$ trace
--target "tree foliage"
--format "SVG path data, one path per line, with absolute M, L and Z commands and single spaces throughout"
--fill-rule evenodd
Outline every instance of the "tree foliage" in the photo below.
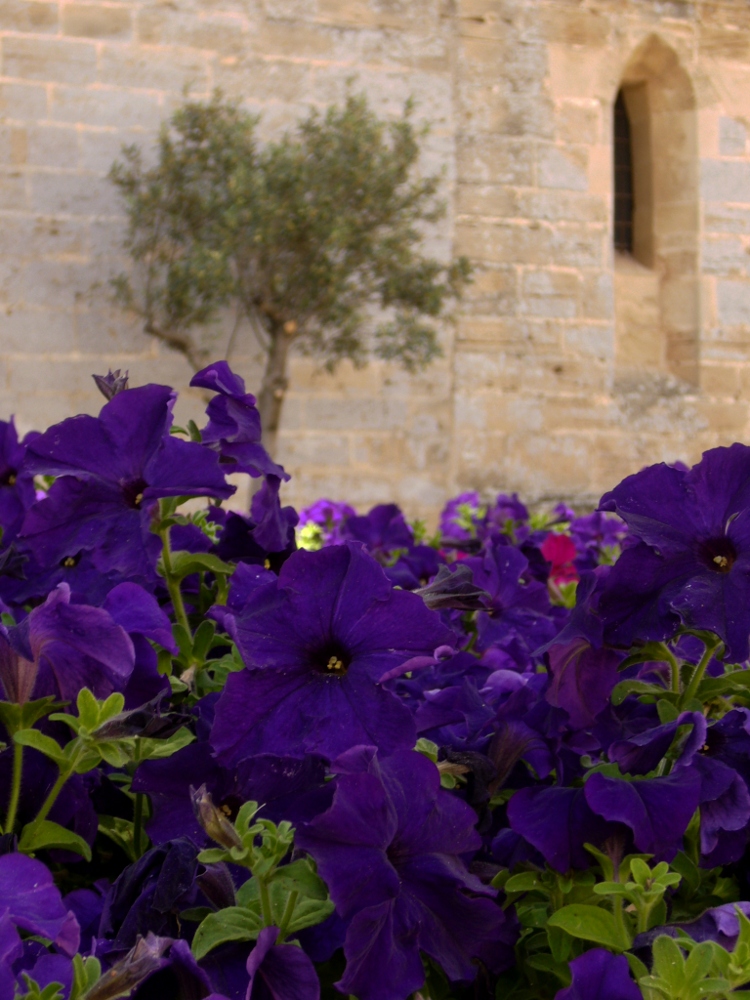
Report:
M 256 134 L 257 120 L 217 92 L 208 103 L 186 102 L 161 129 L 156 165 L 148 167 L 138 146 L 127 147 L 109 175 L 124 199 L 129 222 L 125 246 L 135 266 L 113 280 L 118 301 L 142 316 L 145 331 L 183 352 L 196 370 L 206 363 L 210 350 L 199 329 L 216 320 L 223 308 L 234 306 L 236 321 L 227 354 L 242 323 L 249 323 L 266 352 L 266 366 L 259 404 L 265 427 L 273 440 L 287 383 L 287 359 L 291 347 L 315 357 L 330 371 L 345 357 L 360 366 L 372 355 L 398 362 L 409 371 L 419 370 L 440 354 L 434 322 L 469 277 L 468 262 L 462 257 L 447 265 L 420 252 L 425 226 L 439 219 L 445 208 L 437 195 L 440 175 L 420 176 L 417 167 L 423 130 L 414 127 L 410 102 L 395 121 L 379 120 L 363 96 L 350 94 L 343 105 L 311 113 L 277 141 L 261 145 Z

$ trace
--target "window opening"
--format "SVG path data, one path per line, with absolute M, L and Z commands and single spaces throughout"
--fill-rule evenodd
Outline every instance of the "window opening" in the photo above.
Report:
M 622 90 L 620 88 L 614 106 L 614 139 L 613 143 L 614 157 L 614 245 L 616 250 L 633 254 L 633 218 L 635 208 L 631 125 Z

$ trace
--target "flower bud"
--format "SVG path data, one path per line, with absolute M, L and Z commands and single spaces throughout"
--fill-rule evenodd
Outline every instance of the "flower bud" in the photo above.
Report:
M 243 846 L 234 827 L 224 813 L 213 803 L 211 795 L 204 784 L 197 789 L 190 785 L 190 795 L 196 817 L 201 826 L 211 839 L 227 849 Z
M 146 938 L 138 937 L 135 946 L 119 961 L 108 970 L 84 995 L 82 1000 L 110 1000 L 127 995 L 141 982 L 154 972 L 163 967 L 166 961 L 162 956 L 174 941 L 170 937 L 159 937 L 149 932 Z

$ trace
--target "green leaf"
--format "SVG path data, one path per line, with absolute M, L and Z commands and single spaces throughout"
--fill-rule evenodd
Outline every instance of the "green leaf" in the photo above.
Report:
M 286 934 L 293 934 L 303 929 L 321 923 L 335 910 L 334 903 L 329 900 L 316 900 L 305 898 L 300 898 L 295 906 L 292 918 L 289 923 Z
M 115 768 L 122 768 L 133 758 L 134 741 L 129 740 L 127 741 L 102 741 L 96 743 L 96 749 L 106 763 Z
M 234 573 L 235 565 L 223 561 L 211 553 L 192 553 L 184 551 L 177 551 L 172 557 L 171 577 L 180 580 L 195 573 L 208 572 L 230 576 Z
M 518 892 L 543 891 L 548 891 L 545 887 L 540 878 L 538 873 L 534 872 L 523 872 L 512 876 L 506 882 L 504 886 L 506 893 Z
M 206 917 L 196 930 L 192 945 L 193 954 L 198 961 L 218 945 L 230 941 L 248 941 L 255 940 L 263 926 L 259 908 L 257 912 L 246 907 L 235 906 L 225 908 Z
M 134 826 L 133 822 L 120 817 L 101 815 L 99 817 L 98 830 L 121 848 L 128 858 L 133 861 L 137 861 L 137 854 L 134 847 Z
M 317 900 L 328 900 L 328 890 L 326 884 L 318 875 L 309 859 L 303 858 L 277 869 L 272 878 L 272 884 L 278 884 L 288 892 L 295 891 L 307 898 Z
M 585 904 L 570 904 L 553 913 L 547 922 L 552 926 L 561 928 L 574 937 L 600 944 L 617 952 L 623 951 L 629 948 L 631 942 L 619 929 L 612 913 L 599 907 Z
M 197 738 L 186 727 L 182 727 L 167 739 L 140 738 L 140 760 L 163 759 L 170 757 L 179 750 L 192 743 Z
M 100 720 L 100 706 L 92 692 L 87 688 L 82 688 L 78 695 L 77 702 L 77 707 L 78 717 L 82 725 L 90 731 L 96 728 Z
M 19 850 L 28 854 L 44 849 L 56 848 L 68 850 L 82 855 L 89 862 L 92 857 L 90 848 L 86 841 L 77 834 L 49 820 L 44 820 L 40 823 L 33 822 L 24 827 L 19 842 Z
M 60 764 L 64 762 L 66 758 L 63 750 L 55 740 L 48 736 L 34 729 L 22 729 L 15 733 L 13 738 L 16 743 L 33 748 L 37 750 L 56 763 Z
M 652 695 L 658 698 L 663 698 L 666 694 L 665 690 L 662 686 L 637 680 L 626 680 L 617 684 L 613 690 L 611 698 L 613 705 L 619 706 L 626 698 L 630 693 Z

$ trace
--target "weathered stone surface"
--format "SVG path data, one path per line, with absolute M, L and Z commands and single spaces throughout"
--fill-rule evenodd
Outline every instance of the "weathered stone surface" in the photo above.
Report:
M 186 386 L 191 374 L 184 359 L 161 348 L 107 299 L 107 278 L 125 267 L 123 210 L 105 174 L 124 143 L 152 144 L 160 124 L 188 93 L 205 98 L 216 85 L 261 116 L 260 136 L 271 139 L 309 110 L 342 99 L 349 85 L 366 92 L 379 115 L 396 115 L 412 95 L 416 120 L 433 124 L 421 158 L 424 171 L 444 170 L 448 212 L 426 237 L 430 254 L 468 253 L 475 277 L 454 317 L 439 328 L 445 357 L 416 378 L 382 363 L 325 373 L 310 359 L 294 358 L 280 437 L 280 456 L 295 476 L 285 495 L 299 505 L 325 493 L 363 506 L 396 498 L 414 515 L 433 516 L 447 494 L 458 489 L 521 490 L 530 500 L 563 496 L 584 504 L 647 461 L 695 460 L 703 448 L 750 435 L 750 10 L 734 0 L 369 0 L 7 0 L 0 5 L 0 416 L 16 411 L 20 427 L 43 426 L 79 410 L 95 413 L 100 403 L 89 374 L 109 366 L 129 368 L 134 383 L 154 380 Z M 634 258 L 612 252 L 612 105 L 622 81 L 649 97 L 632 108 L 650 108 L 650 146 L 634 131 L 636 175 L 644 181 Z M 243 333 L 233 360 L 254 389 L 262 368 L 249 336 Z M 201 418 L 201 394 L 186 392 L 177 419 Z M 209 333 L 218 354 L 229 338 L 229 318 Z

